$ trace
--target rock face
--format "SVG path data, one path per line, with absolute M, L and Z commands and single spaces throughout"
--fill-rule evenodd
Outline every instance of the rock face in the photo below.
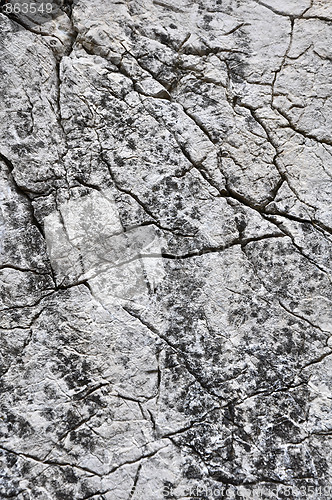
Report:
M 332 148 L 332 3 L 328 0 L 79 0 L 58 2 L 56 13 L 41 20 L 6 11 L 0 14 L 0 65 L 1 267 L 1 476 L 0 497 L 24 500 L 132 500 L 252 498 L 328 499 L 332 497 L 332 324 L 331 320 Z

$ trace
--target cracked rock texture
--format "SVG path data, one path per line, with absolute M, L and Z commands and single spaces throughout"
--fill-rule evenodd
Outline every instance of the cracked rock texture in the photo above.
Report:
M 1 341 L 0 497 L 24 500 L 136 500 L 240 498 L 332 498 L 332 328 L 331 324 L 332 160 L 332 2 L 324 0 L 61 0 L 59 13 L 41 24 L 25 23 L 19 16 L 0 14 L 0 149 L 1 221 L 0 225 Z

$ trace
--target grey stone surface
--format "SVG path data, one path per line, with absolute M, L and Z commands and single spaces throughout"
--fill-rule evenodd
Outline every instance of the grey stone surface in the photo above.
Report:
M 1 188 L 0 255 L 1 340 L 0 497 L 22 500 L 133 500 L 251 498 L 329 499 L 332 495 L 332 363 L 331 283 L 332 185 L 331 77 L 332 3 L 328 0 L 72 0 L 59 0 L 56 15 L 39 23 L 6 13 L 0 14 L 0 146 Z

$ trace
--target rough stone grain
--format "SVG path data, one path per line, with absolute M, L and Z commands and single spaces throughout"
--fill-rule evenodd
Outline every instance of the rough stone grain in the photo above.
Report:
M 332 10 L 330 0 L 57 0 L 57 14 L 41 23 L 0 12 L 0 185 L 1 189 L 0 250 L 1 348 L 0 497 L 22 500 L 130 500 L 258 498 L 328 499 L 332 497 L 332 342 L 331 301 L 332 195 L 331 66 Z

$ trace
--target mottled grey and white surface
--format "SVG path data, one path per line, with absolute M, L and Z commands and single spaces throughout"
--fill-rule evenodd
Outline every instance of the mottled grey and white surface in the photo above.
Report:
M 0 44 L 1 284 L 1 476 L 0 499 L 29 500 L 133 500 L 251 498 L 332 498 L 332 326 L 331 317 L 332 179 L 332 2 L 325 0 L 76 0 L 64 2 L 62 14 L 40 25 L 29 26 L 12 16 L 0 14 Z

